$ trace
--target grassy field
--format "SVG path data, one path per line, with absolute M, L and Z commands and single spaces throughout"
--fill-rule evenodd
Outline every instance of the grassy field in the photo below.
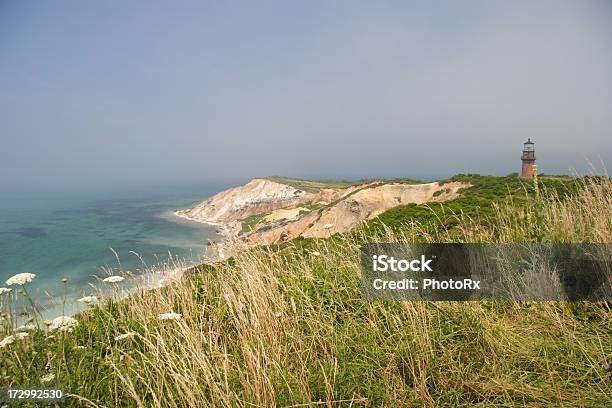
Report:
M 580 302 L 364 302 L 359 291 L 359 246 L 365 242 L 612 242 L 612 182 L 606 178 L 542 178 L 534 184 L 512 176 L 502 178 L 462 175 L 452 178 L 472 183 L 460 198 L 443 204 L 397 206 L 351 234 L 324 239 L 300 239 L 285 245 L 248 249 L 225 262 L 195 267 L 184 279 L 165 288 L 138 293 L 122 301 L 106 299 L 76 317 L 78 324 L 72 331 L 31 330 L 28 336 L 0 349 L 0 386 L 60 387 L 71 393 L 67 401 L 74 406 L 194 407 L 219 406 L 423 406 L 432 407 L 445 406 L 572 406 L 603 407 L 612 405 L 612 377 L 601 366 L 612 358 L 612 316 L 607 304 Z M 3 298 L 5 318 L 0 339 L 13 334 L 12 317 Z M 161 313 L 178 312 L 176 319 L 159 320 Z
M 473 219 L 475 224 L 485 227 L 497 221 L 494 217 L 495 208 L 500 205 L 508 205 L 519 210 L 525 206 L 529 197 L 535 195 L 534 184 L 515 176 L 498 177 L 474 175 L 459 175 L 441 182 L 461 181 L 471 183 L 472 187 L 462 190 L 462 196 L 449 202 L 439 203 L 432 203 L 425 205 L 410 204 L 396 207 L 385 212 L 374 222 L 370 224 L 370 228 L 390 227 L 397 232 L 406 229 L 406 222 L 418 222 L 423 227 L 431 227 L 435 229 L 444 228 L 448 229 L 460 223 L 464 224 L 470 224 L 469 219 Z M 578 186 L 570 180 L 564 180 L 541 178 L 538 183 L 544 194 L 548 192 L 562 197 L 571 193 Z
M 300 190 L 311 192 L 315 192 L 324 188 L 346 188 L 355 185 L 359 185 L 368 182 L 368 180 L 351 181 L 343 180 L 312 180 L 298 179 L 276 176 L 266 177 L 269 180 L 288 185 Z

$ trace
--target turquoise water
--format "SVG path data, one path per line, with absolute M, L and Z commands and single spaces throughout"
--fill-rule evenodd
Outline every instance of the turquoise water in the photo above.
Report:
M 113 272 L 126 271 L 142 274 L 148 266 L 169 262 L 170 257 L 192 264 L 198 261 L 209 249 L 207 241 L 221 239 L 213 227 L 202 224 L 182 221 L 169 215 L 174 210 L 190 206 L 222 189 L 211 186 L 168 187 L 119 189 L 4 193 L 0 194 L 0 287 L 12 275 L 22 272 L 32 272 L 38 276 L 27 287 L 42 307 L 49 307 L 49 294 L 55 297 L 63 297 L 66 290 L 67 303 L 73 303 L 74 299 L 92 292 L 89 285 L 97 282 L 96 277 L 108 276 L 103 268 L 111 268 Z M 61 282 L 64 277 L 69 279 L 66 285 Z M 118 254 L 120 265 L 111 249 Z

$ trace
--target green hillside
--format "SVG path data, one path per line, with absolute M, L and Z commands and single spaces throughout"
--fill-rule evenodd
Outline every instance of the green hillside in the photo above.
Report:
M 71 332 L 32 331 L 30 336 L 0 349 L 0 386 L 41 386 L 44 375 L 56 374 L 46 386 L 64 388 L 71 394 L 67 401 L 74 406 L 165 406 L 188 407 L 211 406 L 467 406 L 580 406 L 603 407 L 612 405 L 612 381 L 603 366 L 612 356 L 612 322 L 609 304 L 585 302 L 365 302 L 360 297 L 359 247 L 365 242 L 612 242 L 612 182 L 607 178 L 571 178 L 542 177 L 535 182 L 514 177 L 459 175 L 447 181 L 468 181 L 473 186 L 464 190 L 462 196 L 449 202 L 395 207 L 350 234 L 323 239 L 299 239 L 280 246 L 259 247 L 243 251 L 227 261 L 195 267 L 179 282 L 160 289 L 138 293 L 120 302 L 109 299 L 77 316 L 78 326 Z M 177 320 L 159 320 L 159 314 L 171 312 L 182 314 Z M 2 337 L 9 335 L 10 326 L 4 323 Z

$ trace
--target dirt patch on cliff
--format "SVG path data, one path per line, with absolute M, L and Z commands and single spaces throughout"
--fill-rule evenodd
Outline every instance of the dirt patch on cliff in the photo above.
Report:
M 311 211 L 307 208 L 303 207 L 298 207 L 294 208 L 288 208 L 290 209 L 285 208 L 276 210 L 262 219 L 263 223 L 273 222 L 283 220 L 293 220 L 298 218 L 301 213 L 307 213 Z

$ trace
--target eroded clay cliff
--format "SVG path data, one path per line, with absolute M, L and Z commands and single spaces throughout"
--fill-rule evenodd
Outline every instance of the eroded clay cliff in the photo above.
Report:
M 411 203 L 419 204 L 453 199 L 459 195 L 459 190 L 470 185 L 457 182 L 441 184 L 437 182 L 421 184 L 390 183 L 379 181 L 340 187 L 327 187 L 323 184 L 316 188 L 303 189 L 284 183 L 266 179 L 255 179 L 244 185 L 221 192 L 190 208 L 178 211 L 177 215 L 196 221 L 221 224 L 225 226 L 229 239 L 253 245 L 285 242 L 299 236 L 308 237 L 327 237 L 337 233 L 344 233 L 396 206 Z

